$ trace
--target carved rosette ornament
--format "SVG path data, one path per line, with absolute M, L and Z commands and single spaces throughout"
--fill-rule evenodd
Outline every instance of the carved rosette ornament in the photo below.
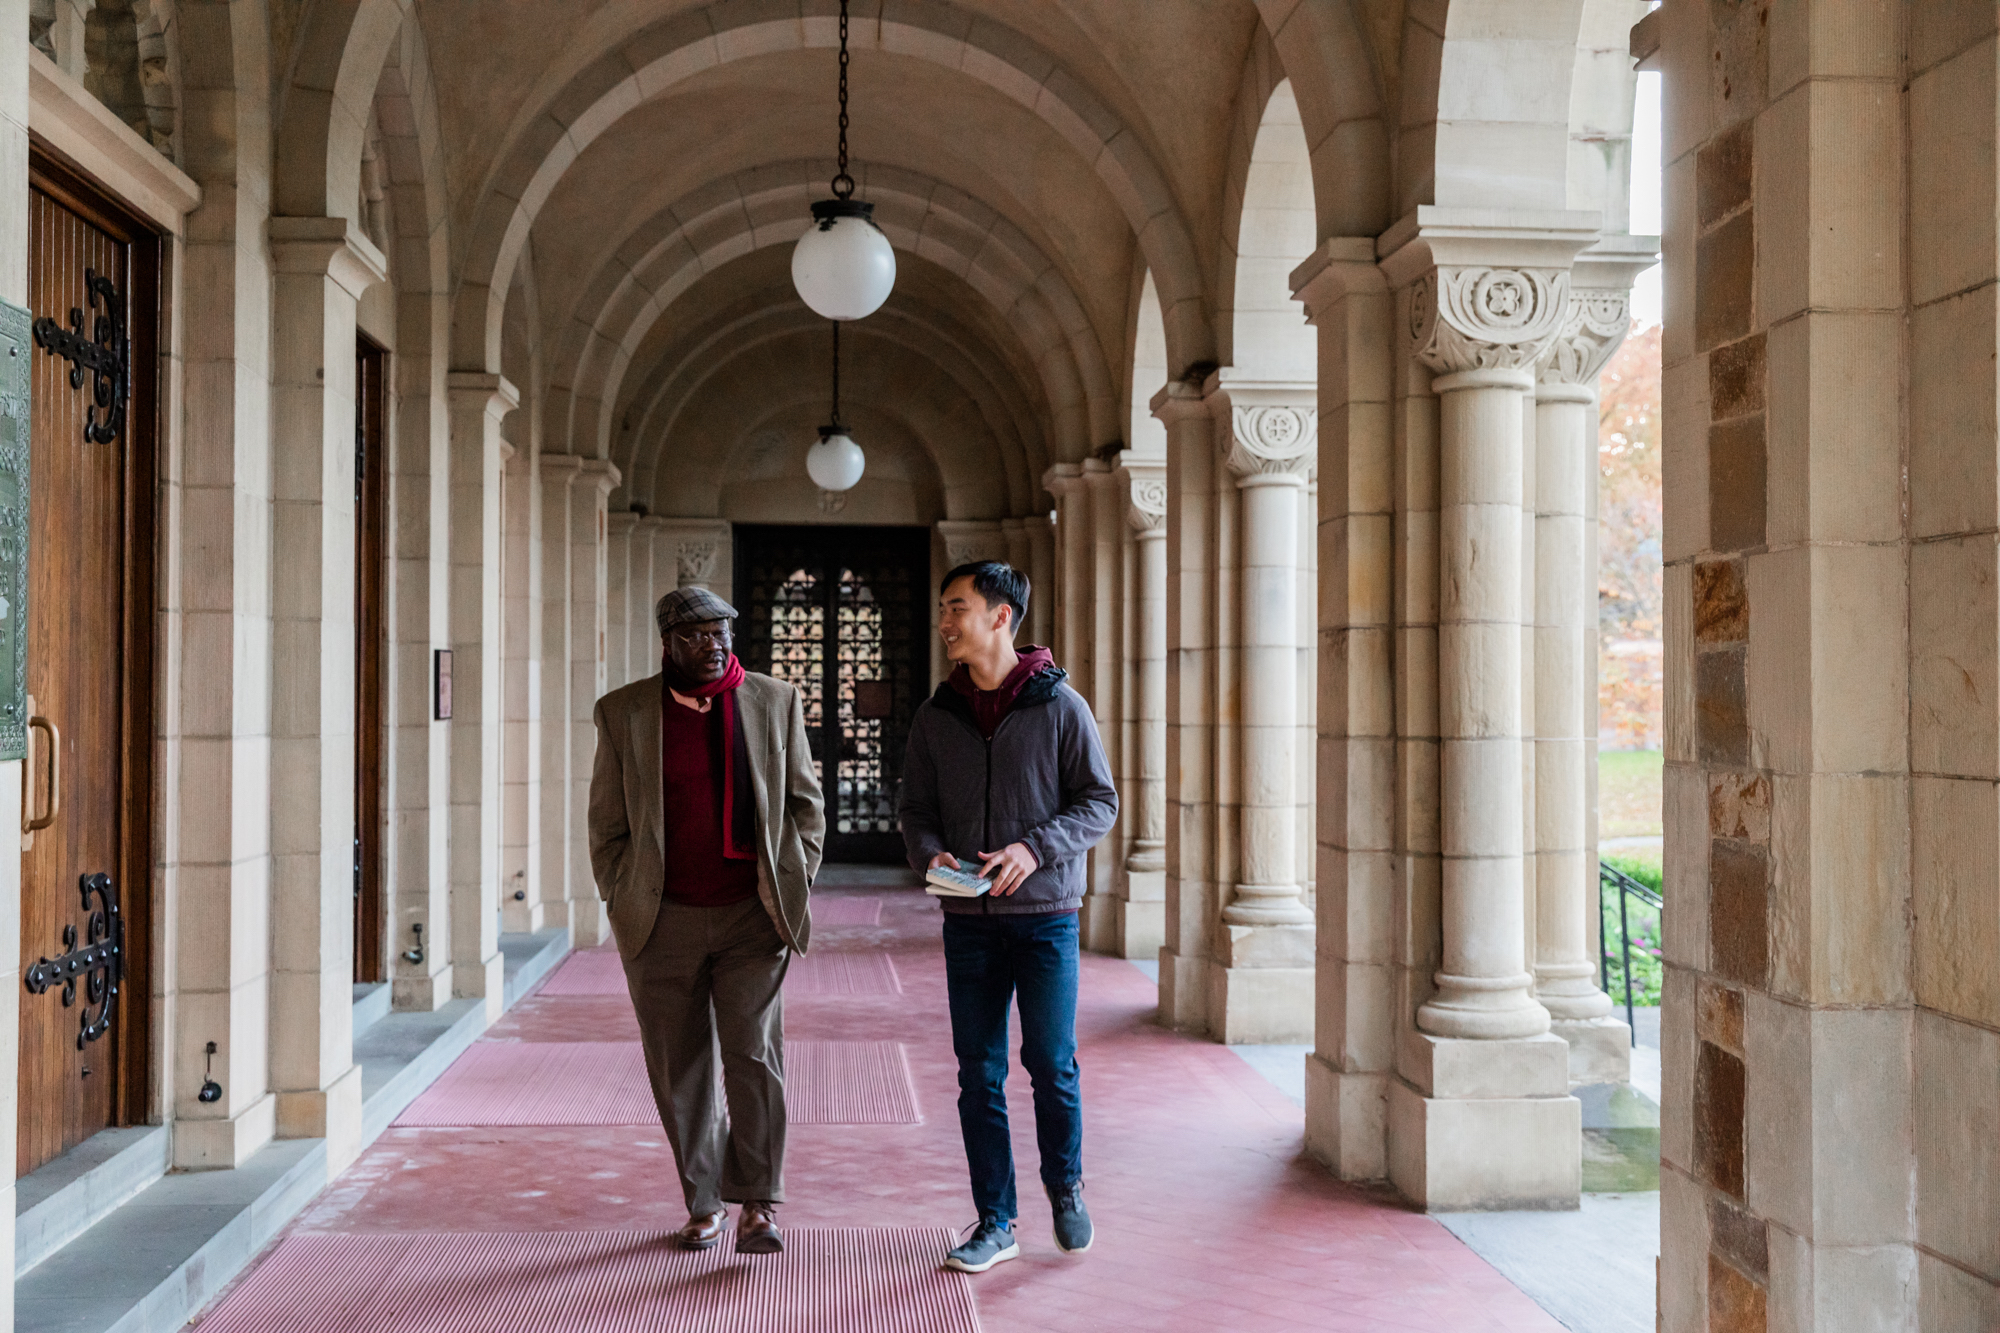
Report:
M 1448 374 L 1476 370 L 1532 370 L 1563 327 L 1569 311 L 1570 276 L 1567 270 L 1530 268 L 1440 267 L 1418 278 L 1410 287 L 1409 332 L 1413 354 L 1435 371 Z
M 1316 476 L 1317 407 L 1311 403 L 1299 405 L 1239 405 L 1232 407 L 1232 432 L 1226 463 L 1239 478 L 1248 479 L 1263 476 L 1288 476 L 1306 480 Z
M 712 542 L 698 541 L 682 541 L 677 548 L 677 562 L 678 580 L 681 585 L 696 584 L 705 584 L 714 578 L 718 557 L 718 545 Z
M 1606 364 L 1622 344 L 1630 328 L 1628 289 L 1572 288 L 1566 320 L 1541 363 L 1541 376 L 1545 381 L 1583 385 L 1593 385 Z

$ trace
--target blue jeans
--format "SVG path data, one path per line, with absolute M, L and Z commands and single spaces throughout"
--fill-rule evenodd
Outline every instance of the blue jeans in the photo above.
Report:
M 1005 1091 L 1010 1004 L 1018 992 L 1022 1036 L 1021 1061 L 1031 1076 L 1043 1185 L 1055 1191 L 1081 1178 L 1082 1119 L 1075 1028 L 1078 983 L 1078 916 L 1074 912 L 1030 915 L 945 914 L 943 934 L 954 1050 L 959 1064 L 959 1114 L 974 1198 L 980 1216 L 1012 1222 L 1018 1211 Z

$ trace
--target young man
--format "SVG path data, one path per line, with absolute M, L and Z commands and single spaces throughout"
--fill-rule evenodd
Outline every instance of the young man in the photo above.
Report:
M 1070 1254 L 1089 1249 L 1093 1229 L 1082 1199 L 1080 1086 L 1074 1030 L 1078 979 L 1078 912 L 1085 890 L 1085 854 L 1113 827 L 1118 803 L 1092 714 L 1043 647 L 1014 648 L 1030 590 L 1027 578 L 1003 562 L 981 562 L 952 569 L 941 589 L 940 632 L 955 669 L 912 719 L 899 813 L 911 865 L 919 871 L 976 861 L 994 886 L 977 899 L 941 899 L 950 1011 L 960 1087 L 958 1108 L 979 1221 L 945 1262 L 956 1270 L 979 1273 L 1020 1253 L 1012 1227 L 1018 1213 L 1005 1091 L 1010 1003 L 1018 993 L 1023 1063 L 1031 1075 L 1042 1181 L 1050 1197 L 1057 1245 Z
M 784 1248 L 774 1214 L 781 1199 L 785 1128 L 781 989 L 791 952 L 804 952 L 809 943 L 808 889 L 820 863 L 825 818 L 798 695 L 792 685 L 742 669 L 732 650 L 733 607 L 695 586 L 668 593 L 655 607 L 665 654 L 662 673 L 612 692 L 598 701 L 594 716 L 598 739 L 587 814 L 592 867 L 623 961 L 656 1103 L 680 1173 L 690 1219 L 675 1237 L 687 1249 L 717 1245 L 729 1220 L 724 1201 L 742 1203 L 736 1251 L 767 1254 Z M 718 1105 L 714 1051 L 720 1049 L 727 1116 Z

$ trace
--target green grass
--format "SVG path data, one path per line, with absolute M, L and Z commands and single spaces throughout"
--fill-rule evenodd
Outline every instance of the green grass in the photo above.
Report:
M 1599 753 L 1599 838 L 1661 835 L 1663 831 L 1662 805 L 1663 755 L 1658 751 L 1604 751 Z

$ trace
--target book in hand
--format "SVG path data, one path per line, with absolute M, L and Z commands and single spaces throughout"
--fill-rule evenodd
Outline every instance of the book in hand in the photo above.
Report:
M 993 886 L 992 881 L 966 870 L 939 866 L 929 870 L 926 876 L 928 893 L 938 897 L 973 898 L 987 893 Z

